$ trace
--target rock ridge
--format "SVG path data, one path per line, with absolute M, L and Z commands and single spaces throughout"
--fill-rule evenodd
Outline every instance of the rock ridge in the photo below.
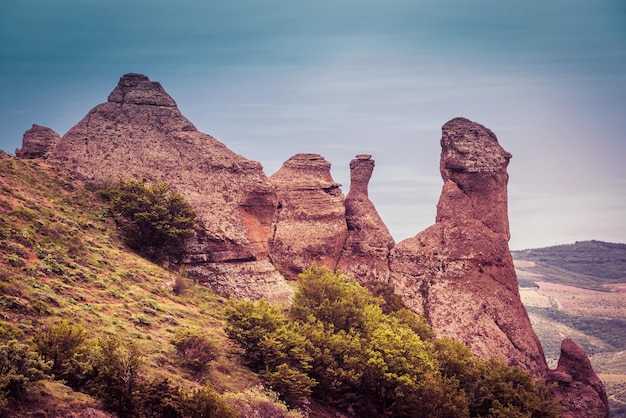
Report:
M 275 296 L 275 301 L 287 302 L 294 291 L 269 261 L 268 241 L 277 204 L 276 192 L 263 172 L 261 164 L 234 153 L 214 138 L 197 130 L 194 125 L 181 114 L 174 101 L 157 82 L 153 82 L 143 75 L 130 73 L 124 75 L 109 96 L 108 101 L 96 106 L 79 122 L 65 134 L 51 151 L 49 160 L 53 163 L 95 181 L 135 178 L 158 182 L 167 182 L 173 190 L 182 194 L 195 210 L 198 218 L 195 238 L 189 239 L 185 261 L 189 271 L 224 294 L 233 294 L 242 297 L 260 297 L 261 290 Z M 251 276 L 259 281 L 256 291 Z

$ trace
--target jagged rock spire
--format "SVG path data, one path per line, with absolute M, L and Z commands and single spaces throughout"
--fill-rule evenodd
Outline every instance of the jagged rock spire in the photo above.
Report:
M 395 242 L 368 196 L 368 185 L 374 169 L 374 162 L 370 155 L 360 154 L 350 162 L 350 190 L 345 200 L 346 218 L 348 231 L 346 239 L 337 268 L 363 283 L 372 282 L 387 282 L 389 277 L 389 270 L 388 259 L 389 253 Z

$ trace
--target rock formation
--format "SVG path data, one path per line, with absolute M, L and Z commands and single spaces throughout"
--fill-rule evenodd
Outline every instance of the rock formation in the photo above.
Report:
M 190 272 L 195 273 L 226 294 L 234 293 L 240 297 L 258 298 L 266 292 L 275 296 L 275 300 L 287 300 L 293 292 L 268 259 L 268 240 L 277 204 L 276 194 L 264 174 L 260 163 L 249 160 L 231 151 L 211 136 L 201 133 L 179 111 L 174 101 L 158 83 L 138 74 L 125 74 L 109 96 L 108 101 L 95 107 L 77 125 L 70 129 L 51 152 L 50 160 L 89 179 L 96 180 L 127 178 L 145 178 L 151 181 L 164 181 L 187 199 L 198 215 L 198 228 L 196 237 L 189 242 L 187 261 Z M 264 284 L 255 287 L 256 281 Z
M 545 375 L 547 367 L 539 340 L 533 330 L 519 295 L 516 276 L 508 245 L 509 234 L 507 210 L 507 166 L 511 155 L 499 145 L 494 134 L 484 126 L 458 117 L 444 124 L 441 141 L 442 149 L 440 169 L 444 184 L 437 208 L 436 223 L 414 237 L 398 243 L 390 253 L 391 283 L 409 307 L 426 316 L 439 336 L 448 336 L 461 340 L 470 347 L 475 354 L 485 357 L 496 356 L 513 365 L 518 365 L 539 375 Z
M 561 345 L 561 354 L 556 370 L 549 372 L 548 381 L 557 384 L 555 391 L 563 408 L 563 418 L 575 418 L 610 417 L 608 399 L 604 386 L 594 371 L 590 361 L 580 346 L 569 338 L 564 340 Z
M 518 365 L 557 384 L 557 393 L 566 411 L 566 417 L 590 417 L 598 414 L 609 417 L 606 393 L 583 350 L 570 340 L 564 340 L 557 370 L 548 371 L 541 346 L 519 297 L 515 271 L 507 243 L 510 238 L 507 209 L 507 168 L 511 155 L 500 146 L 495 135 L 486 127 L 462 118 L 450 120 L 442 129 L 440 170 L 444 183 L 437 207 L 436 223 L 414 237 L 396 244 L 368 197 L 368 185 L 375 164 L 369 155 L 358 155 L 351 163 L 351 187 L 346 199 L 330 175 L 330 164 L 318 154 L 296 154 L 268 179 L 259 164 L 234 153 L 212 137 L 198 131 L 179 111 L 174 101 L 159 84 L 140 74 L 125 74 L 104 104 L 98 105 L 62 138 L 50 129 L 36 125 L 24 134 L 23 146 L 15 152 L 20 158 L 42 158 L 92 180 L 143 178 L 153 181 L 164 181 L 188 200 L 198 215 L 196 234 L 187 247 L 187 269 L 220 293 L 254 299 L 263 297 L 274 302 L 288 302 L 294 292 L 281 274 L 292 277 L 314 263 L 349 273 L 364 283 L 374 281 L 389 282 L 409 307 L 426 317 L 439 336 L 449 336 L 463 341 L 480 357 L 496 356 L 512 365 Z
M 395 242 L 368 196 L 368 186 L 374 167 L 374 162 L 369 155 L 359 155 L 350 162 L 350 189 L 344 203 L 346 211 L 347 237 L 336 268 L 364 283 L 371 282 L 387 282 L 389 278 L 389 265 L 388 256 Z
M 20 158 L 28 159 L 35 158 L 47 158 L 52 150 L 53 150 L 61 139 L 60 135 L 51 129 L 40 125 L 33 124 L 32 128 L 26 131 L 23 136 L 22 147 L 15 150 L 15 155 Z
M 318 154 L 297 154 L 286 161 L 278 171 L 270 177 L 271 183 L 275 186 L 278 197 L 278 210 L 270 245 L 270 257 L 275 266 L 285 275 L 295 276 L 313 263 L 335 269 L 347 235 L 344 200 L 339 184 L 334 182 L 330 173 L 330 163 Z

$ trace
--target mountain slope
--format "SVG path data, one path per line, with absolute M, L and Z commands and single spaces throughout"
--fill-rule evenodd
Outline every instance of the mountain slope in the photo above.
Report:
M 12 339 L 26 341 L 39 332 L 62 320 L 86 330 L 89 340 L 118 339 L 121 344 L 136 347 L 141 356 L 141 374 L 146 378 L 167 378 L 174 386 L 186 388 L 202 387 L 208 381 L 217 392 L 236 394 L 250 390 L 254 397 L 266 399 L 268 403 L 274 402 L 258 388 L 258 377 L 240 364 L 238 352 L 223 332 L 223 309 L 227 301 L 176 272 L 160 267 L 127 250 L 106 216 L 106 208 L 86 184 L 40 162 L 20 160 L 1 153 L 0 161 L 0 344 Z M 29 400 L 27 409 L 12 409 L 10 416 L 25 416 L 38 411 L 50 414 L 93 413 L 92 408 L 101 408 L 99 402 L 58 383 L 47 381 L 35 393 L 46 394 Z M 216 355 L 202 375 L 194 374 L 171 341 L 184 329 L 210 340 Z

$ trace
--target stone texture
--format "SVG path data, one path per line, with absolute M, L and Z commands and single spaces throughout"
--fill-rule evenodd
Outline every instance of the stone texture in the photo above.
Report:
M 541 376 L 545 375 L 547 368 L 540 343 L 532 328 L 525 309 L 520 300 L 515 272 L 508 245 L 509 234 L 507 208 L 507 166 L 511 155 L 499 145 L 494 134 L 484 126 L 458 117 L 443 125 L 441 142 L 442 148 L 440 169 L 444 183 L 437 207 L 436 223 L 414 237 L 398 243 L 390 253 L 391 283 L 409 307 L 426 316 L 438 335 L 456 338 L 468 345 L 476 355 L 484 357 L 496 356 L 511 365 L 518 365 Z
M 564 339 L 561 345 L 561 354 L 556 370 L 549 373 L 548 381 L 557 384 L 555 392 L 560 401 L 563 408 L 563 418 L 576 418 L 609 417 L 610 415 L 607 395 L 603 384 L 594 371 L 589 359 L 580 346 L 570 339 Z
M 15 155 L 20 158 L 28 159 L 37 158 L 47 158 L 52 150 L 56 147 L 61 138 L 60 135 L 51 129 L 40 125 L 33 124 L 32 128 L 26 131 L 23 136 L 22 147 L 15 150 Z
M 50 161 L 92 180 L 142 178 L 157 182 L 164 181 L 187 199 L 198 215 L 197 235 L 189 241 L 187 260 L 190 272 L 200 274 L 212 269 L 211 263 L 263 262 L 251 264 L 245 268 L 251 272 L 254 265 L 262 265 L 260 276 L 265 277 L 267 273 L 268 241 L 278 201 L 273 188 L 263 172 L 261 164 L 236 154 L 212 137 L 198 131 L 179 111 L 174 101 L 163 89 L 161 85 L 140 74 L 125 74 L 106 102 L 95 107 L 80 122 L 64 135 L 50 156 Z M 236 276 L 228 276 L 229 286 L 223 283 L 218 287 L 223 293 L 238 292 L 240 284 Z M 292 289 L 283 282 L 275 292 L 289 294 Z
M 368 196 L 368 186 L 375 164 L 370 155 L 358 155 L 350 162 L 350 189 L 344 203 L 346 211 L 347 237 L 336 268 L 355 278 L 362 283 L 375 282 L 387 282 L 389 278 L 389 267 L 388 256 L 395 242 Z
M 278 198 L 278 211 L 274 226 L 274 232 L 270 242 L 270 258 L 279 271 L 288 276 L 295 276 L 315 262 L 319 266 L 325 266 L 331 269 L 335 269 L 347 235 L 344 200 L 339 184 L 334 182 L 330 173 L 330 163 L 318 154 L 297 154 L 286 161 L 276 173 L 269 177 L 275 187 Z

